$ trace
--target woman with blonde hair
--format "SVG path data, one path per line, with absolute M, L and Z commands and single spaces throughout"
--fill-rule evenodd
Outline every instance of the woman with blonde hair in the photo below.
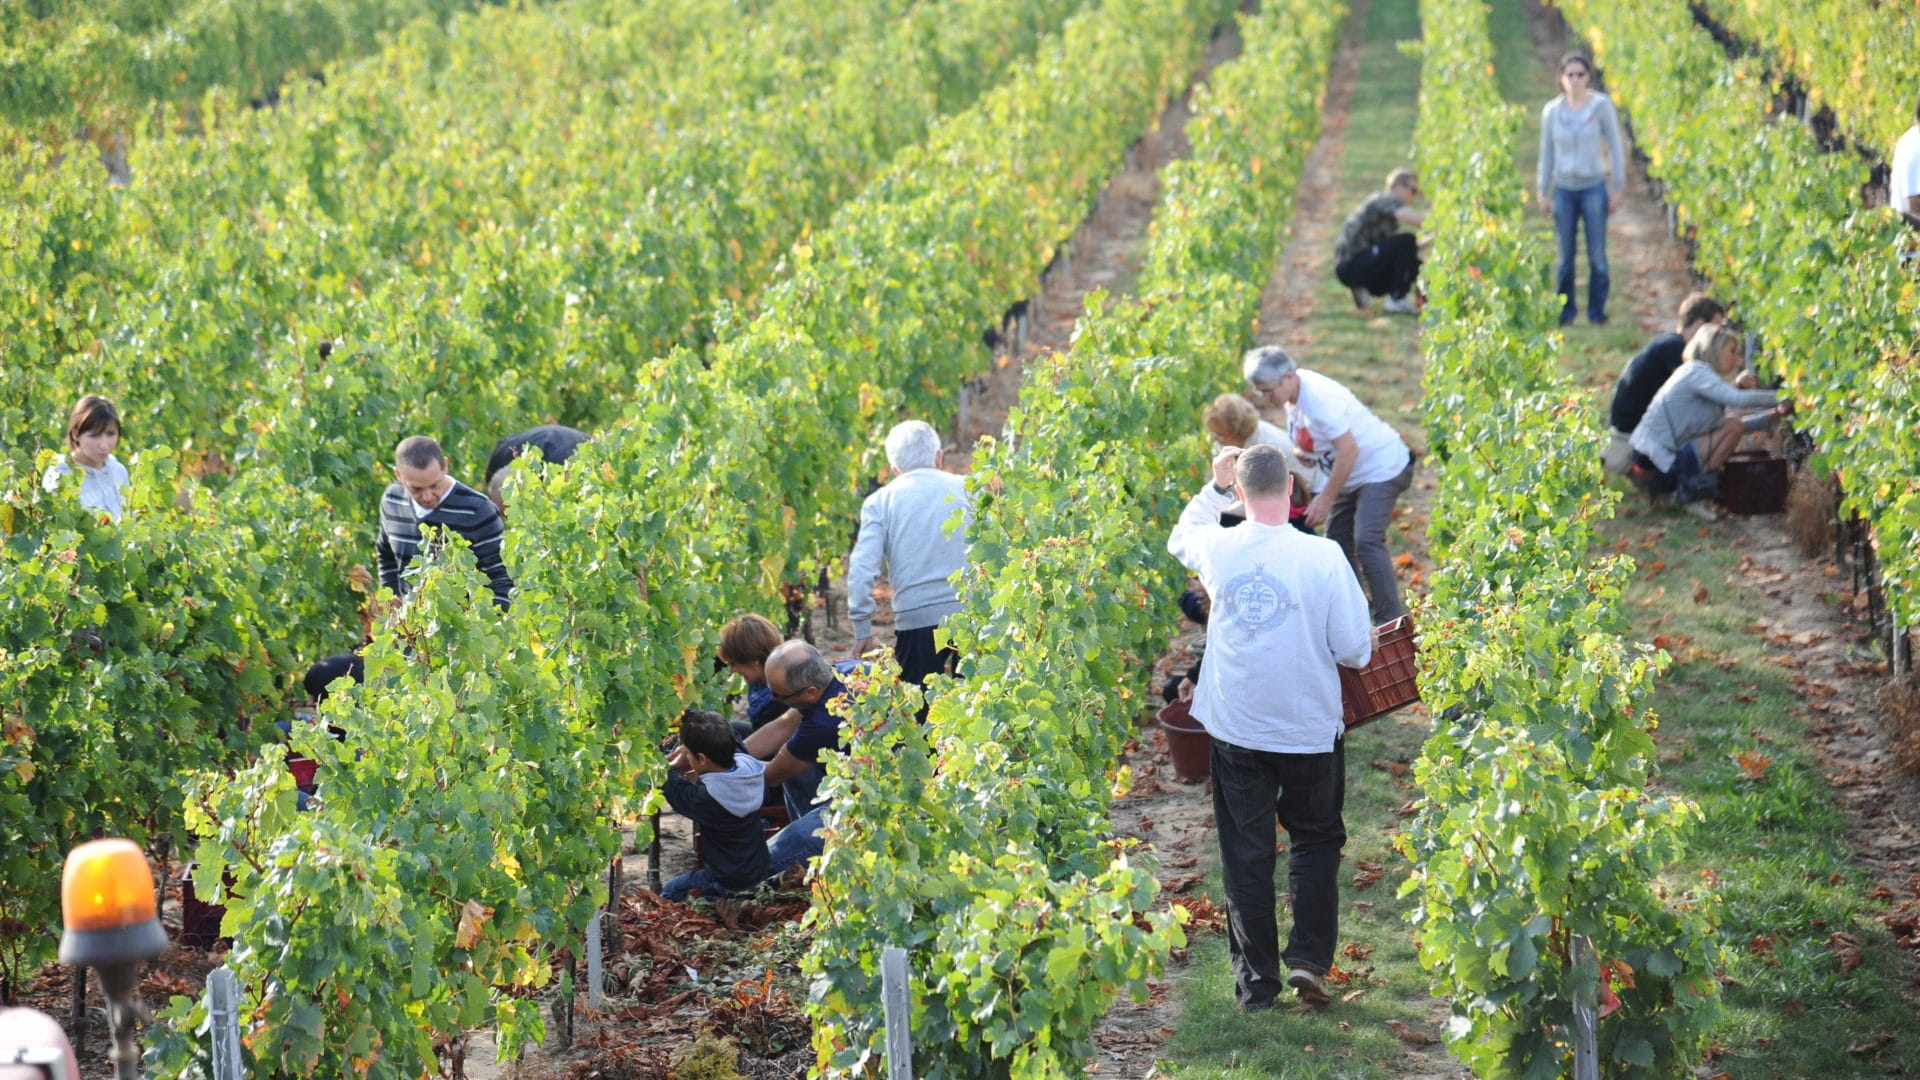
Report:
M 1744 359 L 1740 334 L 1722 323 L 1703 326 L 1685 346 L 1682 364 L 1655 395 L 1631 436 L 1635 481 L 1652 494 L 1672 493 L 1684 509 L 1709 521 L 1718 516 L 1707 504 L 1717 491 L 1718 474 L 1748 431 L 1763 429 L 1792 408 L 1771 390 L 1741 389 L 1730 380 Z
M 1255 406 L 1242 394 L 1225 393 L 1216 397 L 1203 409 L 1203 421 L 1219 447 L 1247 448 L 1256 445 L 1270 445 L 1279 450 L 1295 480 L 1290 523 L 1310 534 L 1313 530 L 1304 523 L 1305 505 L 1325 486 L 1326 478 L 1324 471 L 1306 466 L 1298 456 L 1292 439 L 1277 426 L 1261 418 Z M 1245 519 L 1237 504 L 1228 511 L 1236 520 Z

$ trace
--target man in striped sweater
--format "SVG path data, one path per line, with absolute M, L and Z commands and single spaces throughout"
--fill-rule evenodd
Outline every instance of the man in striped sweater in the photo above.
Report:
M 448 528 L 469 542 L 480 570 L 489 577 L 496 604 L 505 610 L 514 584 L 500 555 L 504 524 L 494 504 L 484 495 L 447 475 L 447 459 L 436 440 L 416 434 L 401 441 L 395 449 L 395 482 L 387 487 L 380 504 L 377 552 L 381 585 L 404 597 L 409 587 L 402 574 L 425 543 L 422 526 Z

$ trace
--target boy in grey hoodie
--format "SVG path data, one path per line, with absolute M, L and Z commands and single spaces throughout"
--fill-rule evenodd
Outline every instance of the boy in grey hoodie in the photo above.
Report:
M 670 807 L 702 828 L 707 865 L 671 880 L 662 888 L 662 898 L 679 901 L 696 889 L 711 898 L 752 890 L 770 876 L 770 863 L 759 812 L 765 798 L 764 763 L 738 748 L 732 725 L 717 713 L 692 709 L 682 717 L 679 746 L 668 759 L 670 771 L 663 791 Z
M 936 649 L 934 633 L 945 618 L 961 609 L 951 578 L 966 563 L 967 547 L 965 532 L 972 513 L 963 478 L 941 470 L 943 451 L 938 433 L 923 421 L 907 421 L 895 426 L 886 437 L 886 450 L 894 479 L 866 499 L 848 571 L 848 603 L 857 656 L 865 656 L 874 646 L 871 622 L 875 607 L 872 591 L 883 569 L 892 587 L 895 622 L 895 654 L 904 681 L 922 686 L 927 675 L 950 670 L 957 656 L 953 649 Z M 947 524 L 958 509 L 963 517 L 949 534 Z

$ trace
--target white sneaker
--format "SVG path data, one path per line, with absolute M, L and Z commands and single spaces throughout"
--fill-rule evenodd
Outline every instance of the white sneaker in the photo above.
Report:
M 1362 287 L 1355 286 L 1350 288 L 1350 294 L 1357 308 L 1361 310 L 1367 310 L 1373 295 Z
M 1400 298 L 1388 297 L 1383 305 L 1386 312 L 1393 314 L 1418 315 L 1420 311 L 1420 305 L 1408 298 Z
M 1682 510 L 1704 521 L 1713 522 L 1719 520 L 1721 515 L 1716 511 L 1705 501 L 1693 501 L 1679 504 Z

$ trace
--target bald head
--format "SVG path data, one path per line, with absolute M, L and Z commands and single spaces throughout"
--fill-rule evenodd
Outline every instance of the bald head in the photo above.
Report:
M 825 692 L 831 685 L 835 676 L 834 668 L 812 644 L 797 639 L 784 642 L 775 648 L 765 661 L 765 675 L 769 688 L 782 700 L 807 696 L 809 691 Z

